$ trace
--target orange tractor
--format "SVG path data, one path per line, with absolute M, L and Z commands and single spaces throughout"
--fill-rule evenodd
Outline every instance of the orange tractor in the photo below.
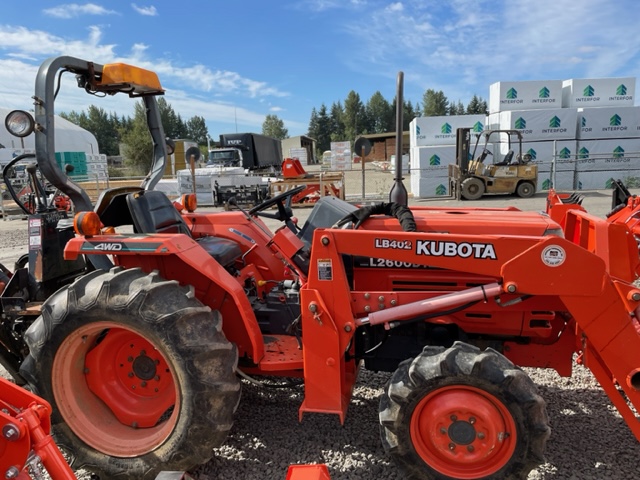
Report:
M 29 217 L 30 267 L 14 272 L 2 294 L 3 320 L 0 330 L 0 360 L 19 383 L 27 383 L 53 406 L 52 424 L 58 439 L 74 459 L 73 468 L 83 466 L 105 478 L 151 479 L 162 470 L 185 470 L 209 460 L 231 428 L 241 389 L 237 375 L 295 377 L 304 381 L 304 398 L 297 415 L 332 414 L 344 422 L 360 367 L 391 374 L 380 400 L 380 435 L 385 449 L 407 476 L 417 478 L 521 478 L 541 462 L 550 430 L 544 400 L 521 366 L 551 368 L 564 376 L 571 376 L 574 353 L 592 371 L 638 440 L 640 428 L 633 409 L 640 408 L 640 336 L 637 331 L 640 290 L 633 285 L 639 261 L 637 242 L 625 222 L 609 222 L 572 207 L 564 210 L 562 225 L 548 215 L 509 208 L 412 207 L 392 202 L 358 208 L 334 196 L 319 198 L 303 226 L 298 225 L 287 200 L 303 191 L 304 186 L 286 191 L 250 209 L 199 214 L 190 195 L 175 203 L 153 188 L 163 173 L 167 147 L 154 96 L 164 92 L 154 73 L 122 64 L 100 65 L 67 56 L 46 61 L 37 73 L 35 103 L 37 165 L 49 181 L 72 199 L 76 213 L 72 227 L 61 212 L 44 212 Z M 53 87 L 59 70 L 76 73 L 79 85 L 91 93 L 125 93 L 143 99 L 154 147 L 152 170 L 140 187 L 104 191 L 94 207 L 85 192 L 62 174 L 54 162 Z M 272 233 L 260 216 L 278 219 L 284 224 Z M 42 267 L 55 264 L 56 274 Z

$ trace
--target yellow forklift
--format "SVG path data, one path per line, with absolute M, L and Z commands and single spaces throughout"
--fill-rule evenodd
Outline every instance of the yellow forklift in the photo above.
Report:
M 486 194 L 515 194 L 523 198 L 531 197 L 536 191 L 538 176 L 538 168 L 536 164 L 531 163 L 531 155 L 522 153 L 522 133 L 517 130 L 486 130 L 479 134 L 472 134 L 471 128 L 458 128 L 456 134 L 456 163 L 449 165 L 448 171 L 450 194 L 457 199 L 477 200 Z M 494 154 L 487 148 L 491 142 L 500 142 L 506 136 L 508 144 L 508 151 L 502 160 L 497 163 L 484 163 L 487 158 Z M 472 135 L 476 136 L 475 145 L 471 154 L 471 147 Z M 517 148 L 517 155 L 512 148 Z M 479 148 L 483 139 L 483 147 Z

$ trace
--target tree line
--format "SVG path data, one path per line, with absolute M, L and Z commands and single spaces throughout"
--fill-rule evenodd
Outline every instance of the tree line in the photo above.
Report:
M 367 102 L 363 103 L 358 93 L 352 90 L 347 96 L 343 104 L 339 101 L 332 104 L 329 109 L 324 103 L 317 109 L 313 107 L 308 130 L 308 136 L 317 140 L 317 151 L 322 152 L 330 149 L 330 142 L 335 141 L 354 140 L 357 136 L 365 134 L 373 134 L 394 132 L 396 128 L 396 97 L 390 102 L 377 90 Z M 456 102 L 450 102 L 443 92 L 427 89 L 423 94 L 422 107 L 418 101 L 414 106 L 410 101 L 403 101 L 403 131 L 408 130 L 411 122 L 415 117 L 430 116 L 488 114 L 487 102 L 480 97 L 474 95 L 466 108 L 460 100 Z
M 66 119 L 90 132 L 95 136 L 101 153 L 110 156 L 122 155 L 125 159 L 126 165 L 132 169 L 134 173 L 143 175 L 147 173 L 151 165 L 152 155 L 152 144 L 147 125 L 145 108 L 142 102 L 136 102 L 133 117 L 119 116 L 113 112 L 108 113 L 103 109 L 93 105 L 89 106 L 86 113 L 73 111 L 66 113 L 60 113 L 61 117 Z M 175 139 L 190 139 L 201 145 L 207 145 L 208 131 L 204 117 L 195 116 L 185 121 L 181 117 L 164 98 L 160 96 L 158 104 L 161 120 L 166 136 Z
M 324 103 L 317 109 L 312 109 L 307 135 L 316 140 L 318 153 L 330 149 L 331 141 L 354 141 L 358 135 L 395 132 L 396 99 L 389 101 L 377 90 L 365 104 L 359 94 L 351 90 L 344 101 L 336 101 L 328 108 Z M 109 156 L 123 155 L 128 166 L 137 174 L 145 174 L 149 171 L 152 155 L 152 146 L 147 127 L 145 109 L 142 102 L 136 102 L 133 117 L 117 116 L 91 104 L 86 112 L 61 113 L 60 116 L 93 133 L 98 143 L 100 152 Z M 466 108 L 461 101 L 450 102 L 443 92 L 428 89 L 423 93 L 422 104 L 403 101 L 403 131 L 408 130 L 410 122 L 416 117 L 425 116 L 488 114 L 487 102 L 474 94 Z M 164 98 L 160 96 L 158 103 L 161 120 L 167 137 L 175 139 L 189 139 L 198 143 L 205 154 L 209 136 L 204 117 L 195 116 L 185 121 Z M 288 138 L 288 130 L 278 115 L 268 114 L 262 126 L 262 134 L 281 139 Z

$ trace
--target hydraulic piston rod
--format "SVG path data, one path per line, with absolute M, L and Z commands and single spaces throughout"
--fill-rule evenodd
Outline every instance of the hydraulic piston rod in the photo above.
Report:
M 495 296 L 502 293 L 502 287 L 498 282 L 485 285 L 429 299 L 410 303 L 371 313 L 366 317 L 356 320 L 356 325 L 376 325 L 411 318 L 440 310 L 474 301 L 485 300 L 489 297 Z

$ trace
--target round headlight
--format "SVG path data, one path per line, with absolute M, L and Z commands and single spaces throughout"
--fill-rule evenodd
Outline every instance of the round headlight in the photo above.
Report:
M 27 112 L 20 110 L 14 110 L 7 115 L 5 119 L 5 128 L 13 135 L 19 137 L 25 137 L 32 133 L 34 130 L 35 123 L 33 117 Z

